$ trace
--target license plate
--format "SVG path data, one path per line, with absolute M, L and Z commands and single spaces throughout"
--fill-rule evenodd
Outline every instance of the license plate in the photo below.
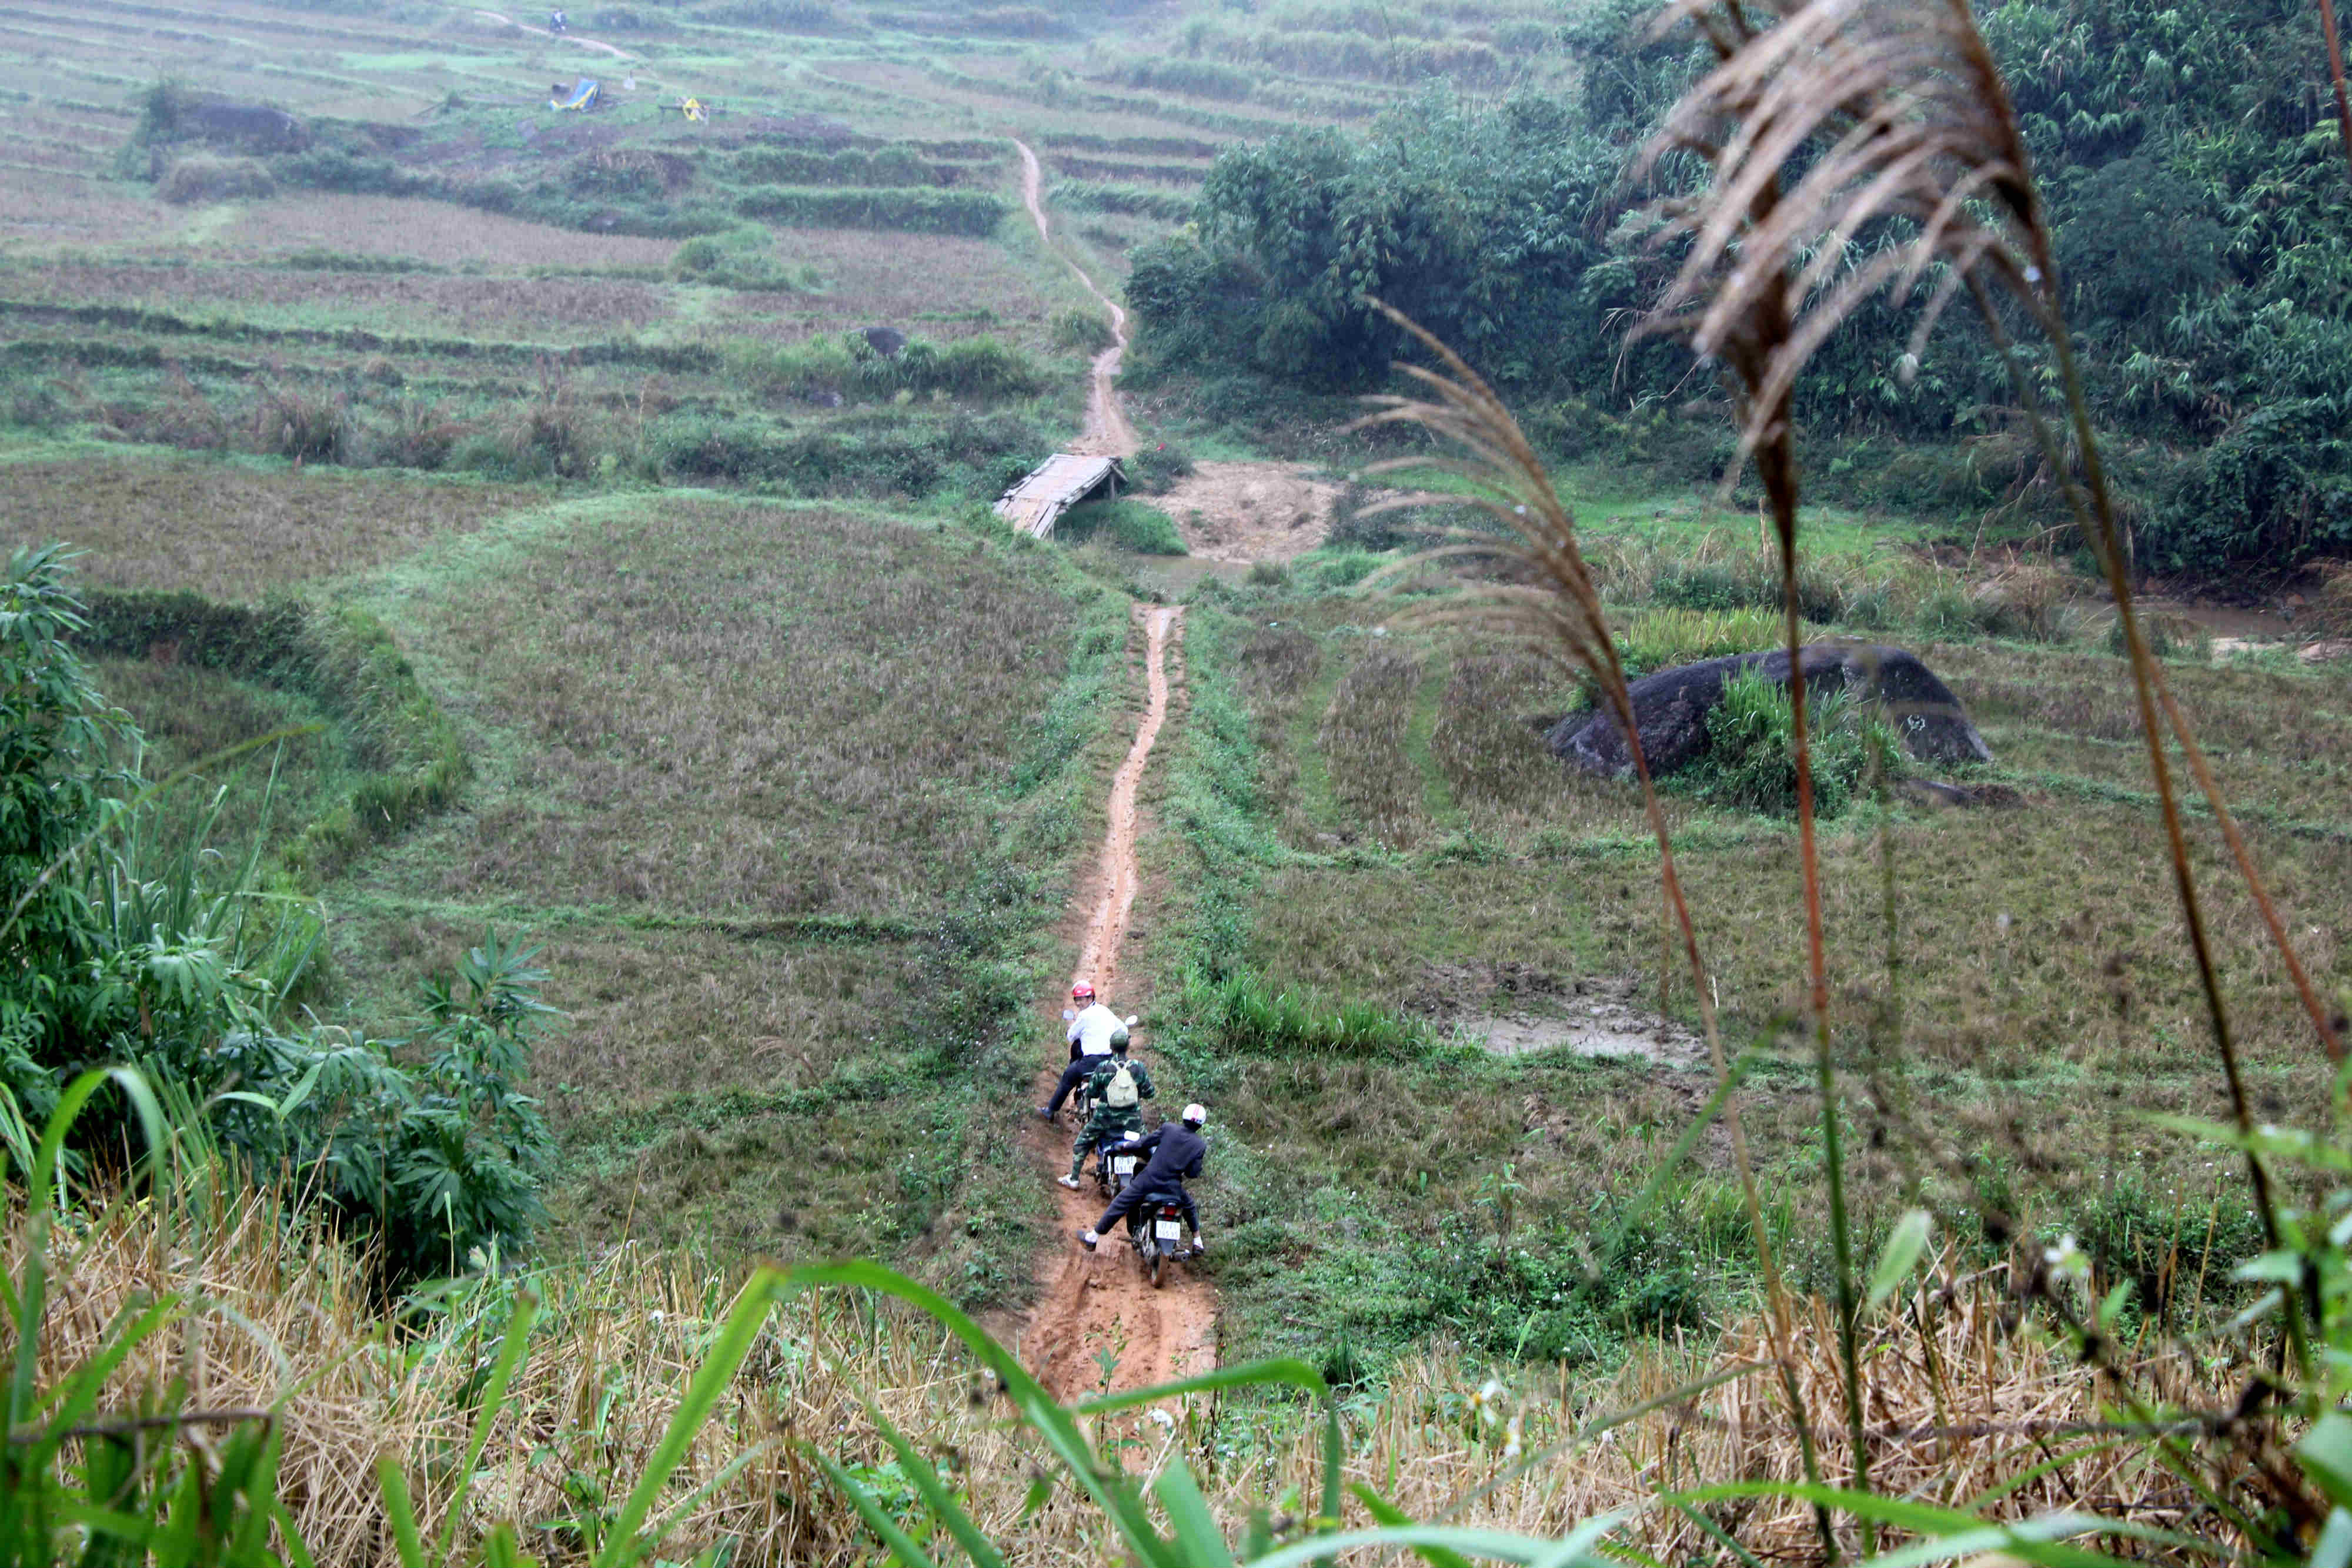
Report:
M 1161 1219 L 1154 1223 L 1154 1232 L 1157 1238 L 1167 1240 L 1174 1240 L 1181 1238 L 1182 1228 L 1180 1221 Z
M 1131 1155 L 1119 1155 L 1113 1158 L 1113 1170 L 1115 1174 L 1124 1176 L 1132 1175 L 1137 1167 L 1137 1158 Z

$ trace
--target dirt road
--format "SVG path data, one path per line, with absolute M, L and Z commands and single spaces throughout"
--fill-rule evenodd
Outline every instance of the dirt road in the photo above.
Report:
M 558 35 L 546 28 L 522 24 L 499 12 L 477 8 L 476 15 L 521 30 L 593 50 L 602 51 L 618 59 L 630 60 L 636 57 L 614 46 L 596 40 L 579 37 L 569 32 Z
M 1051 1392 L 1068 1399 L 1105 1386 L 1123 1391 L 1213 1368 L 1217 1301 L 1211 1285 L 1182 1266 L 1155 1291 L 1123 1240 L 1107 1240 L 1094 1255 L 1081 1250 L 1073 1237 L 1098 1217 L 1105 1201 L 1090 1181 L 1076 1193 L 1057 1186 L 1055 1240 L 1038 1268 L 1041 1291 L 1020 1339 L 1024 1357 Z M 1167 715 L 1170 698 L 1169 652 L 1181 638 L 1181 609 L 1138 606 L 1146 633 L 1147 709 L 1108 793 L 1107 831 L 1096 871 L 1073 907 L 1086 913 L 1075 979 L 1085 978 L 1116 1009 L 1128 1006 L 1119 986 L 1121 953 L 1140 881 L 1136 842 L 1139 783 Z M 1069 451 L 1097 455 L 1131 455 L 1139 441 L 1120 405 L 1114 382 L 1127 341 L 1125 311 L 1065 254 L 1062 259 L 1110 316 L 1114 345 L 1094 358 L 1085 434 Z M 1065 1123 L 1043 1128 L 1033 1122 L 1026 1143 L 1042 1180 L 1067 1170 L 1072 1131 Z M 1043 241 L 1056 253 L 1042 200 L 1042 171 L 1033 149 L 1016 141 L 1022 161 L 1024 202 Z M 1037 1078 L 1036 1103 L 1047 1099 L 1066 1061 L 1056 997 L 1046 1014 L 1046 1051 Z M 1161 1082 L 1160 1113 L 1170 1116 L 1181 1103 L 1180 1084 Z
M 1094 1255 L 1080 1250 L 1072 1236 L 1097 1218 L 1104 1201 L 1090 1182 L 1077 1193 L 1057 1186 L 1057 1234 L 1040 1272 L 1042 1291 L 1022 1337 L 1023 1356 L 1051 1392 L 1068 1399 L 1107 1385 L 1114 1390 L 1138 1387 L 1210 1369 L 1214 1364 L 1215 1293 L 1207 1282 L 1181 1266 L 1161 1288 L 1153 1290 L 1124 1240 L 1107 1239 Z M 1082 938 L 1076 977 L 1088 978 L 1113 1007 L 1124 1007 L 1118 986 L 1120 953 L 1139 882 L 1136 845 L 1139 785 L 1170 705 L 1167 653 L 1181 635 L 1181 609 L 1160 607 L 1141 611 L 1147 634 L 1147 710 L 1112 784 L 1102 854 L 1089 887 L 1094 905 Z M 1066 1172 L 1071 1133 L 1058 1123 L 1030 1139 L 1041 1171 Z M 1066 1057 L 1051 1049 L 1037 1079 L 1038 1103 L 1049 1095 Z M 1171 1115 L 1181 1086 L 1162 1082 L 1160 1113 Z M 1098 1357 L 1107 1354 L 1116 1362 L 1107 1375 Z M 1055 1027 L 1046 1038 L 1058 1041 L 1063 1031 Z
M 1085 287 L 1108 311 L 1114 344 L 1093 360 L 1088 408 L 1083 437 L 1069 449 L 1082 455 L 1132 456 L 1140 441 L 1120 406 L 1113 384 L 1127 345 L 1127 316 L 1123 308 L 1101 291 L 1088 275 L 1065 256 L 1063 259 Z M 1055 248 L 1043 204 L 1041 164 L 1031 147 L 1015 140 L 1023 163 L 1023 198 L 1028 212 L 1048 250 Z

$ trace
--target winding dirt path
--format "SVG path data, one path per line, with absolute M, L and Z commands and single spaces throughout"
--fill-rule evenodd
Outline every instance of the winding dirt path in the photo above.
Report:
M 1066 1400 L 1105 1387 L 1122 1391 L 1171 1380 L 1213 1367 L 1217 1301 L 1210 1283 L 1181 1266 L 1155 1291 L 1123 1240 L 1108 1240 L 1092 1255 L 1077 1248 L 1074 1234 L 1097 1219 L 1105 1203 L 1091 1181 L 1077 1192 L 1055 1186 L 1056 1221 L 1053 1245 L 1039 1263 L 1040 1293 L 1021 1336 L 1022 1354 L 1048 1389 Z M 1121 955 L 1140 880 L 1136 844 L 1139 783 L 1167 715 L 1170 698 L 1169 651 L 1181 640 L 1181 608 L 1136 606 L 1146 634 L 1147 708 L 1108 792 L 1106 835 L 1096 871 L 1074 903 L 1073 915 L 1087 910 L 1074 980 L 1084 977 L 1115 1009 L 1128 1006 L 1118 988 Z M 1139 443 L 1119 403 L 1114 383 L 1127 342 L 1127 312 L 1054 243 L 1042 200 L 1042 170 L 1034 150 L 1015 140 L 1023 164 L 1023 201 L 1042 239 L 1109 314 L 1114 344 L 1094 359 L 1085 433 L 1068 450 L 1092 455 L 1129 455 Z M 1071 1131 L 1064 1123 L 1043 1128 L 1033 1121 L 1025 1141 L 1042 1179 L 1067 1170 Z M 1035 1103 L 1047 1099 L 1066 1061 L 1058 995 L 1048 1003 L 1045 1061 L 1037 1074 Z M 1160 1113 L 1181 1103 L 1176 1084 L 1162 1081 Z
M 1097 287 L 1089 275 L 1064 254 L 1062 258 L 1087 290 L 1108 311 L 1114 345 L 1097 355 L 1092 364 L 1089 401 L 1083 436 L 1069 450 L 1086 455 L 1129 456 L 1137 451 L 1140 440 L 1121 408 L 1113 385 L 1128 342 L 1126 311 Z M 1023 198 L 1028 212 L 1048 250 L 1062 255 L 1055 246 L 1042 202 L 1042 171 L 1034 151 L 1016 138 L 1015 144 L 1023 162 Z
M 1040 1266 L 1041 1291 L 1021 1339 L 1024 1359 L 1055 1396 L 1070 1399 L 1104 1386 L 1124 1391 L 1213 1368 L 1217 1303 L 1213 1288 L 1186 1267 L 1175 1268 L 1164 1286 L 1154 1291 L 1123 1240 L 1107 1240 L 1097 1253 L 1085 1253 L 1071 1238 L 1098 1217 L 1104 1202 L 1090 1182 L 1076 1193 L 1056 1186 L 1056 1242 Z M 1139 882 L 1136 846 L 1139 785 L 1170 705 L 1167 652 L 1181 636 L 1181 608 L 1139 608 L 1147 633 L 1147 710 L 1110 789 L 1107 834 L 1090 890 L 1095 900 L 1075 977 L 1088 978 L 1113 1007 L 1124 1006 L 1117 989 L 1120 953 Z M 1039 1169 L 1059 1174 L 1067 1169 L 1069 1130 L 1061 1124 L 1035 1130 L 1030 1140 Z M 1037 1078 L 1037 1103 L 1049 1095 L 1066 1057 L 1055 1045 Z M 1163 1116 L 1179 1092 L 1173 1082 L 1160 1082 Z M 1098 1357 L 1106 1354 L 1116 1361 L 1107 1378 Z M 1064 1031 L 1055 1026 L 1045 1038 L 1059 1043 Z
M 636 57 L 614 46 L 566 32 L 559 35 L 547 28 L 523 24 L 496 11 L 476 8 L 475 15 L 530 33 L 606 53 L 618 59 L 634 60 Z

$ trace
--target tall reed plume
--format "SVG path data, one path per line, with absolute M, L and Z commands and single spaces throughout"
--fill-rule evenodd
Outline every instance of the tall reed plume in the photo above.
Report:
M 1678 269 L 1640 331 L 1677 335 L 1726 374 L 1739 402 L 1739 467 L 1754 462 L 1779 551 L 1794 737 L 1810 1013 L 1836 1272 L 1836 1302 L 1853 1485 L 1870 1489 L 1853 1267 L 1828 1013 L 1829 989 L 1800 626 L 1798 538 L 1801 485 L 1793 418 L 1795 389 L 1814 352 L 1877 293 L 1919 303 L 1901 369 L 1907 378 L 1948 305 L 1964 290 L 2009 365 L 2013 391 L 2106 579 L 2126 646 L 2174 879 L 2239 1134 L 2252 1127 L 2166 748 L 2167 727 L 2200 788 L 2326 1053 L 2341 1061 L 2340 1026 L 2312 985 L 2208 765 L 2137 625 L 2127 561 L 2062 308 L 2052 234 L 2004 82 L 1963 0 L 1675 0 L 1654 27 L 1695 27 L 1717 62 L 1677 104 L 1636 167 L 1690 191 L 1657 202 L 1659 246 L 1682 247 Z M 1390 398 L 1373 420 L 1413 423 L 1468 450 L 1460 470 L 1483 486 L 1476 503 L 1513 530 L 1515 543 L 1463 543 L 1439 555 L 1505 557 L 1517 585 L 1489 589 L 1463 617 L 1544 638 L 1591 674 L 1628 739 L 1660 850 L 1667 903 L 1681 928 L 1710 1040 L 1720 1038 L 1627 692 L 1570 517 L 1507 409 L 1462 361 L 1406 322 L 1448 373 L 1401 366 L 1435 396 Z M 2017 361 L 2011 321 L 2049 341 L 2058 370 L 2063 407 L 2049 414 Z M 2249 1181 L 2275 1247 L 2278 1210 L 2262 1157 L 2247 1154 Z M 2308 1372 L 2295 1301 L 2284 1309 L 2289 1338 Z
M 1369 399 L 1378 410 L 1358 424 L 1411 423 L 1454 443 L 1470 455 L 1441 465 L 1472 483 L 1467 501 L 1502 524 L 1505 536 L 1473 535 L 1415 558 L 1420 562 L 1456 562 L 1498 570 L 1468 601 L 1421 610 L 1417 618 L 1467 626 L 1529 645 L 1589 674 L 1627 740 L 1630 763 L 1657 847 L 1669 941 L 1679 936 L 1718 1085 L 1716 1102 L 1724 1116 L 1767 1291 L 1772 1344 L 1792 1427 L 1801 1435 L 1808 1479 L 1817 1479 L 1809 1422 L 1794 1368 L 1790 1309 L 1768 1239 L 1742 1121 L 1731 1093 L 1736 1081 L 1721 1037 L 1712 986 L 1677 869 L 1670 832 L 1644 755 L 1629 682 L 1605 619 L 1601 595 L 1577 539 L 1576 525 L 1541 461 L 1502 399 L 1461 358 L 1429 332 L 1383 303 L 1372 303 L 1434 357 L 1444 371 L 1402 363 L 1396 370 L 1429 389 L 1428 397 L 1384 396 Z M 1376 505 L 1370 511 L 1463 500 L 1464 497 L 1410 495 Z M 1374 473 L 1420 465 L 1418 458 L 1375 465 Z

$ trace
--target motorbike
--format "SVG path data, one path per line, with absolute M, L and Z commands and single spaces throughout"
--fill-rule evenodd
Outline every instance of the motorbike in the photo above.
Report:
M 1155 1289 L 1162 1287 L 1167 1264 L 1189 1254 L 1183 1239 L 1186 1231 L 1182 1206 L 1172 1198 L 1151 1198 L 1138 1206 L 1129 1239 L 1137 1250 L 1139 1263 Z
M 1122 1134 L 1117 1137 L 1105 1138 L 1096 1149 L 1096 1175 L 1099 1187 L 1106 1197 L 1115 1197 L 1135 1176 L 1140 1165 L 1140 1156 L 1125 1143 L 1126 1134 Z

